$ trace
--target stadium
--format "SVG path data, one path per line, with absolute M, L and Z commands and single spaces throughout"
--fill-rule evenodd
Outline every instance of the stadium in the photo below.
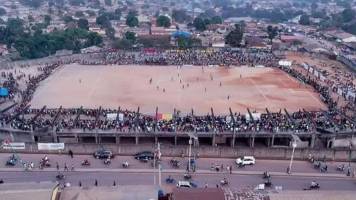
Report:
M 291 141 L 297 140 L 305 147 L 313 147 L 317 133 L 351 133 L 354 129 L 353 120 L 339 109 L 339 105 L 332 96 L 328 86 L 321 84 L 324 78 L 321 72 L 309 66 L 301 65 L 275 55 L 268 51 L 254 50 L 224 49 L 217 50 L 201 49 L 200 50 L 132 51 L 107 51 L 85 54 L 49 58 L 25 63 L 18 62 L 20 70 L 13 67 L 2 71 L 2 76 L 7 79 L 4 85 L 9 92 L 6 98 L 7 106 L 2 112 L 2 130 L 15 137 L 13 133 L 21 134 L 20 140 L 75 143 L 79 142 L 88 143 L 139 143 L 141 134 L 145 136 L 141 141 L 151 142 L 166 141 L 171 144 L 186 143 L 187 136 L 202 137 L 200 144 L 218 145 L 234 145 L 241 142 L 253 147 L 255 138 L 262 137 L 261 144 L 290 146 Z M 330 139 L 322 139 L 319 143 L 323 146 L 330 146 Z

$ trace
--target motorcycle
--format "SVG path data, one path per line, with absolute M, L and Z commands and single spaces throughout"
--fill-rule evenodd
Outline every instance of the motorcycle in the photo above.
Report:
M 167 180 L 165 180 L 167 184 L 174 184 L 176 182 L 174 178 L 173 180 L 173 178 L 169 176 L 169 177 L 165 179 Z
M 190 180 L 192 177 L 190 174 L 186 173 L 183 175 L 183 176 L 185 180 Z
M 65 179 L 65 178 L 64 174 L 60 174 L 56 175 L 56 177 L 57 180 L 61 180 Z
M 122 163 L 122 167 L 124 168 L 128 168 L 129 167 L 129 163 L 126 161 Z
M 50 164 L 48 159 L 46 160 L 42 159 L 39 164 L 40 168 L 49 167 L 52 165 Z
M 230 184 L 229 183 L 225 177 L 224 179 L 220 181 L 220 185 L 223 186 Z
M 90 166 L 90 162 L 88 160 L 84 160 L 81 164 L 83 166 Z
M 315 169 L 319 169 L 321 166 L 321 162 L 319 161 L 315 161 L 313 164 Z
M 110 165 L 111 163 L 111 159 L 107 158 L 109 159 L 104 160 L 104 164 L 106 165 Z
M 266 179 L 270 178 L 271 177 L 270 172 L 269 174 L 266 170 L 263 174 L 263 178 Z
M 343 163 L 342 165 L 338 165 L 336 169 L 338 171 L 344 171 L 345 167 L 345 166 Z
M 179 161 L 174 159 L 173 159 L 171 160 L 170 161 L 170 162 L 172 166 L 172 167 L 177 168 L 179 168 Z
M 273 185 L 270 178 L 269 178 L 264 182 L 266 183 L 264 183 L 266 187 L 271 187 Z
M 316 190 L 320 189 L 320 187 L 318 183 L 316 185 L 312 185 L 308 188 L 312 190 Z

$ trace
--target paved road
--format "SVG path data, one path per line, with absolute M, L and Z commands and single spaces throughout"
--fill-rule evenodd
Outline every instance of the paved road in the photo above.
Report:
M 56 162 L 58 162 L 59 166 L 63 169 L 65 162 L 69 168 L 73 165 L 76 168 L 82 167 L 81 163 L 84 159 L 88 159 L 92 165 L 88 168 L 104 168 L 113 169 L 122 168 L 121 165 L 124 161 L 128 161 L 130 164 L 130 169 L 152 169 L 151 162 L 147 163 L 143 163 L 136 160 L 131 156 L 117 156 L 112 160 L 112 164 L 108 166 L 103 164 L 103 160 L 98 160 L 88 155 L 75 155 L 73 159 L 66 155 L 48 155 L 52 167 L 56 167 Z M 201 158 L 197 160 L 197 170 L 211 170 L 212 164 L 222 166 L 226 172 L 226 166 L 232 166 L 233 171 L 256 171 L 285 172 L 289 164 L 289 160 L 257 160 L 255 166 L 247 166 L 243 168 L 238 168 L 235 163 L 235 159 L 215 158 Z M 294 161 L 293 163 L 292 172 L 307 173 L 319 173 L 321 174 L 319 169 L 314 169 L 311 163 L 304 161 Z M 26 162 L 34 162 L 38 166 L 39 161 L 45 155 L 41 154 L 19 154 L 20 159 Z M 348 163 L 344 163 L 328 162 L 328 173 L 344 175 L 345 173 L 336 170 L 337 165 L 344 164 L 348 166 Z M 173 169 L 169 162 L 169 160 L 173 158 L 166 157 L 162 157 L 162 169 Z M 0 156 L 0 168 L 6 168 L 5 165 L 6 161 L 11 154 L 3 153 Z M 180 160 L 181 165 L 179 169 L 186 169 L 188 161 L 188 158 L 175 158 Z M 14 168 L 22 168 L 22 166 L 19 162 Z M 351 167 L 356 167 L 354 162 Z
M 293 165 L 293 175 L 286 175 L 285 170 L 290 161 L 280 160 L 257 160 L 256 165 L 238 169 L 234 163 L 234 159 L 223 159 L 201 158 L 197 160 L 198 166 L 197 173 L 193 176 L 193 180 L 202 188 L 207 183 L 209 187 L 215 187 L 218 182 L 226 176 L 229 180 L 231 189 L 235 190 L 238 188 L 255 187 L 264 181 L 261 177 L 262 172 L 267 170 L 274 174 L 272 180 L 275 186 L 281 186 L 285 189 L 292 190 L 301 190 L 306 187 L 312 180 L 317 180 L 321 185 L 323 190 L 356 190 L 356 180 L 347 177 L 341 172 L 336 171 L 336 166 L 341 163 L 328 163 L 329 167 L 328 173 L 321 173 L 312 167 L 310 163 L 303 161 L 295 161 Z M 92 156 L 84 155 L 75 155 L 73 159 L 66 155 L 48 155 L 53 167 L 41 171 L 37 169 L 31 171 L 25 172 L 20 164 L 14 167 L 5 167 L 5 162 L 11 154 L 0 154 L 0 178 L 3 178 L 6 183 L 21 182 L 55 181 L 56 170 L 55 163 L 58 162 L 62 170 L 65 162 L 68 166 L 75 165 L 75 171 L 65 172 L 67 181 L 77 186 L 80 180 L 83 185 L 93 185 L 96 179 L 100 185 L 112 185 L 114 181 L 119 184 L 131 185 L 138 184 L 153 184 L 153 169 L 150 163 L 142 163 L 128 156 L 118 156 L 113 159 L 112 164 L 108 166 L 104 165 L 102 160 L 96 160 Z M 178 169 L 172 169 L 169 163 L 170 158 L 164 157 L 162 162 L 163 168 L 162 180 L 171 175 L 177 180 L 182 180 L 182 175 L 185 168 L 183 166 Z M 210 170 L 211 163 L 221 164 L 225 167 L 229 165 L 233 166 L 233 174 L 230 175 L 225 169 L 224 172 L 217 172 Z M 40 159 L 45 155 L 37 154 L 20 154 L 21 160 L 28 162 L 32 161 L 37 164 Z M 89 159 L 91 163 L 91 167 L 82 167 L 80 164 L 83 159 Z M 129 169 L 122 169 L 121 164 L 123 161 L 127 161 L 131 164 Z M 179 158 L 182 163 L 186 163 L 187 159 Z
M 154 183 L 153 173 L 105 172 L 75 172 L 65 172 L 66 182 L 69 182 L 73 185 L 78 185 L 80 180 L 83 186 L 93 186 L 95 181 L 98 180 L 99 185 L 111 186 L 115 180 L 115 182 L 120 185 L 136 185 L 140 184 L 145 185 Z M 337 178 L 325 178 L 321 177 L 317 178 L 307 177 L 278 176 L 276 177 L 272 177 L 272 181 L 275 186 L 282 186 L 284 190 L 301 190 L 306 187 L 313 179 L 321 184 L 321 190 L 347 190 L 352 191 L 356 190 L 356 181 L 351 179 Z M 231 175 L 221 174 L 193 174 L 193 182 L 197 183 L 199 187 L 204 187 L 207 182 L 208 187 L 216 187 L 220 180 L 227 176 L 230 183 L 229 189 L 236 190 L 240 188 L 253 188 L 264 181 L 260 175 L 239 175 L 235 174 Z M 28 182 L 56 181 L 55 177 L 58 172 L 40 171 L 34 172 L 0 172 L 0 176 L 4 179 L 5 183 Z M 182 180 L 182 175 L 180 174 L 162 173 L 163 187 L 174 187 L 174 185 L 168 185 L 163 182 L 170 174 L 175 180 Z

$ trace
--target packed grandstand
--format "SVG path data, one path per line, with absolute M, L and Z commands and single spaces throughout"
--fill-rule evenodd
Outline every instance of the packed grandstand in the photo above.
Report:
M 37 66 L 38 73 L 31 75 L 19 72 L 31 65 L 27 63 L 21 63 L 17 71 L 1 71 L 2 86 L 9 92 L 1 98 L 1 103 L 12 102 L 7 108 L 2 110 L 0 120 L 2 129 L 29 131 L 48 131 L 54 129 L 58 132 L 77 130 L 88 132 L 95 130 L 122 132 L 196 132 L 200 133 L 209 132 L 219 133 L 228 132 L 288 132 L 292 133 L 307 132 L 313 133 L 318 132 L 349 132 L 355 130 L 355 98 L 345 99 L 347 103 L 343 105 L 339 104 L 339 97 L 334 98 L 335 89 L 318 78 L 314 78 L 293 68 L 282 66 L 278 64 L 279 59 L 270 52 L 254 50 L 247 51 L 228 49 L 215 51 L 197 50 L 143 51 L 137 52 L 110 51 L 81 55 L 77 55 L 43 60 Z M 244 113 L 229 111 L 227 115 L 219 115 L 211 113 L 199 117 L 193 113 L 182 113 L 178 110 L 174 110 L 170 116 L 163 116 L 158 113 L 151 115 L 144 114 L 134 110 L 128 110 L 124 108 L 111 109 L 105 108 L 46 108 L 39 109 L 31 108 L 30 102 L 40 82 L 46 79 L 60 66 L 71 63 L 78 63 L 82 65 L 127 65 L 131 64 L 140 65 L 172 65 L 176 66 L 189 65 L 224 67 L 247 65 L 254 67 L 261 65 L 271 67 L 278 68 L 303 83 L 311 86 L 320 95 L 320 99 L 327 105 L 328 110 L 319 110 L 309 111 L 302 109 L 296 112 L 289 112 L 285 109 L 278 112 L 271 112 L 267 107 L 265 112 L 257 114 L 248 110 Z M 346 85 L 351 91 L 355 92 L 355 85 Z

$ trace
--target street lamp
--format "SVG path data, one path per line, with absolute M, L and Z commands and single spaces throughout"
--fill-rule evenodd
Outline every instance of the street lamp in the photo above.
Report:
M 291 158 L 288 170 L 288 173 L 291 174 L 292 164 L 294 156 L 295 150 L 295 149 L 297 146 L 297 144 L 295 140 L 293 140 L 292 147 L 293 147 L 292 152 Z
M 191 150 L 192 146 L 191 148 L 193 142 L 191 136 L 189 139 L 189 148 L 188 163 L 188 172 L 192 171 L 191 170 Z
M 349 148 L 349 168 L 351 168 L 352 152 L 352 142 L 350 139 Z

